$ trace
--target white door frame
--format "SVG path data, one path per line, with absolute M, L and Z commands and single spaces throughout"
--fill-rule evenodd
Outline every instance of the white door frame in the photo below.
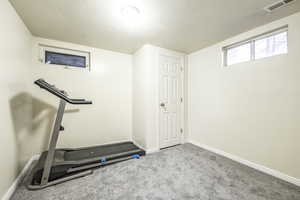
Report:
M 159 93 L 160 81 L 159 58 L 161 55 L 163 56 L 176 57 L 180 57 L 182 65 L 181 76 L 181 81 L 182 93 L 181 95 L 183 99 L 183 101 L 181 104 L 181 108 L 180 112 L 181 116 L 181 127 L 183 130 L 180 137 L 180 144 L 183 144 L 185 141 L 185 136 L 187 133 L 187 129 L 185 121 L 185 106 L 187 101 L 186 92 L 186 64 L 186 55 L 182 53 L 180 53 L 166 49 L 158 48 L 156 59 L 157 73 L 157 92 L 156 90 L 157 96 L 157 128 L 158 138 L 157 136 L 158 141 L 159 149 L 161 149 L 160 134 L 160 97 Z

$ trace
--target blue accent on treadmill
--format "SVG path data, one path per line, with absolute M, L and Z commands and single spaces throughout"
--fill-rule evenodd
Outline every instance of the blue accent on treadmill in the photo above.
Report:
M 108 160 L 106 158 L 101 158 L 101 163 L 104 163 Z
M 141 158 L 140 157 L 140 155 L 139 154 L 136 154 L 132 155 L 132 158 L 137 159 Z

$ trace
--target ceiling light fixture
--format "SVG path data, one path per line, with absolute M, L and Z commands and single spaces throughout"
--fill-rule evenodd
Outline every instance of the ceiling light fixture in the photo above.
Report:
M 124 7 L 121 10 L 121 12 L 122 16 L 128 19 L 133 20 L 133 19 L 137 19 L 137 18 L 140 13 L 140 11 L 137 7 L 129 5 Z

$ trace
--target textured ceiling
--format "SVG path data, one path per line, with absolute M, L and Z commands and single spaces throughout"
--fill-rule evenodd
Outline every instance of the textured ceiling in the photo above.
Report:
M 59 40 L 105 49 L 126 53 L 133 53 L 144 44 L 151 44 L 166 48 L 188 53 L 198 50 L 253 28 L 300 11 L 300 0 L 271 14 L 266 13 L 262 8 L 278 0 L 11 0 L 12 4 L 31 32 L 36 36 Z M 141 12 L 137 20 L 132 20 L 134 22 L 124 21 L 120 13 L 120 9 L 125 5 L 133 5 L 139 8 Z

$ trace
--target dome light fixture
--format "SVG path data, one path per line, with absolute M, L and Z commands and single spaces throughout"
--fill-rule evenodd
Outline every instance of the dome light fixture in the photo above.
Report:
M 133 20 L 137 18 L 140 13 L 140 11 L 137 7 L 129 5 L 126 6 L 121 9 L 121 12 L 122 16 L 126 18 L 131 20 L 131 19 Z

